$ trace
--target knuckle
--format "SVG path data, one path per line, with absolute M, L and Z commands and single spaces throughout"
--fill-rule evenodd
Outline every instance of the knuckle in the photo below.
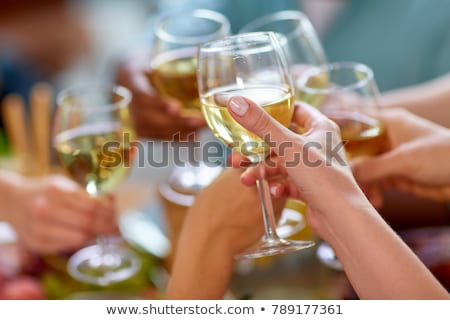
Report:
M 47 216 L 49 211 L 47 207 L 41 202 L 43 201 L 34 201 L 31 208 L 30 213 L 30 217 L 31 221 L 38 221 L 43 218 Z
M 263 112 L 261 112 L 256 116 L 252 119 L 251 127 L 252 125 L 253 130 L 260 134 L 268 133 L 270 132 L 268 132 L 271 127 L 271 119 L 268 115 Z
M 32 252 L 37 253 L 41 253 L 45 254 L 50 252 L 47 251 L 49 251 L 46 245 L 44 244 L 43 244 L 35 239 L 31 240 L 33 241 L 28 240 L 23 242 L 26 247 Z
M 49 237 L 48 233 L 46 229 L 41 227 L 42 226 L 36 226 L 29 231 L 31 231 L 30 233 L 30 237 L 35 245 L 36 247 L 40 247 L 41 248 L 45 246 L 47 241 L 45 240 Z

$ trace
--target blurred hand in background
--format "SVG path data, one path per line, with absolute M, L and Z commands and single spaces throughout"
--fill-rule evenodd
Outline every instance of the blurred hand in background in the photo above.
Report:
M 19 242 L 35 253 L 45 254 L 71 251 L 84 246 L 89 242 L 94 240 L 97 235 L 114 234 L 118 232 L 112 198 L 106 198 L 101 200 L 92 198 L 74 182 L 62 176 L 56 175 L 40 178 L 26 178 L 13 173 L 2 172 L 0 176 L 0 188 L 2 195 L 0 211 L 0 219 L 10 223 L 17 233 Z
M 393 188 L 418 196 L 438 201 L 450 201 L 450 167 L 449 163 L 450 155 L 450 130 L 401 109 L 383 110 L 380 119 L 386 128 L 388 139 L 389 151 L 378 156 L 360 159 L 353 161 L 352 166 L 355 177 L 376 207 L 380 207 L 383 201 L 382 190 Z

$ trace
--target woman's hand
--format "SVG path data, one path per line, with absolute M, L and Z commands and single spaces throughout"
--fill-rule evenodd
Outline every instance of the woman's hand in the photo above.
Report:
M 384 110 L 380 118 L 386 129 L 389 141 L 390 151 L 375 157 L 356 160 L 352 164 L 354 174 L 358 182 L 369 196 L 374 204 L 379 207 L 382 203 L 381 191 L 386 188 L 396 188 L 415 195 L 438 201 L 450 201 L 450 167 L 448 159 L 450 159 L 450 130 L 440 126 L 400 109 Z
M 144 52 L 138 52 L 126 58 L 119 68 L 116 79 L 117 84 L 124 86 L 131 90 L 133 97 L 130 107 L 130 111 L 138 134 L 143 137 L 155 139 L 182 139 L 205 125 L 202 115 L 186 117 L 181 115 L 182 104 L 177 100 L 172 98 L 159 96 L 155 90 L 151 85 L 147 76 L 149 61 Z
M 304 132 L 301 136 L 284 127 L 273 119 L 262 109 L 249 100 L 241 97 L 233 97 L 228 104 L 229 110 L 235 120 L 245 127 L 259 136 L 264 138 L 271 147 L 274 154 L 265 164 L 267 177 L 272 180 L 270 184 L 271 194 L 276 197 L 284 195 L 301 199 L 307 203 L 307 217 L 309 225 L 322 237 L 325 231 L 324 213 L 332 212 L 329 208 L 330 203 L 337 207 L 342 204 L 350 202 L 354 205 L 363 207 L 370 206 L 357 185 L 347 164 L 338 126 L 317 110 L 305 104 L 296 105 L 293 121 L 294 125 L 304 128 Z M 241 177 L 241 181 L 247 185 L 255 184 L 259 174 L 258 168 L 253 167 L 246 170 Z M 233 155 L 233 166 L 238 166 L 243 158 Z
M 56 175 L 40 179 L 19 177 L 11 186 L 9 204 L 5 210 L 7 215 L 6 219 L 16 230 L 19 240 L 29 249 L 37 253 L 54 253 L 78 249 L 94 239 L 96 235 L 118 233 L 112 199 L 95 199 L 91 197 L 74 182 L 62 176 Z
M 269 177 L 282 177 L 280 188 L 284 188 L 291 195 L 296 195 L 307 203 L 307 220 L 311 227 L 326 241 L 332 246 L 353 286 L 361 299 L 448 299 L 449 295 L 419 260 L 388 226 L 371 205 L 357 185 L 345 160 L 338 127 L 318 111 L 306 105 L 297 107 L 294 117 L 294 122 L 305 129 L 305 133 L 301 135 L 296 134 L 283 127 L 261 108 L 243 97 L 232 97 L 228 103 L 228 108 L 233 118 L 247 129 L 253 132 L 270 144 L 278 159 L 273 163 Z M 252 167 L 241 178 L 244 183 L 253 185 L 258 175 Z M 272 189 L 276 186 L 273 182 Z

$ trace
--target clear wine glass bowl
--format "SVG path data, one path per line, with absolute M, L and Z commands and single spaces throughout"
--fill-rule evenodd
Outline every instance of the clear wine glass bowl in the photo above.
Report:
M 208 41 L 219 39 L 230 34 L 230 24 L 226 17 L 215 11 L 201 9 L 185 12 L 170 12 L 159 17 L 155 24 L 151 54 L 149 67 L 147 71 L 147 77 L 152 86 L 160 96 L 178 100 L 184 106 L 180 114 L 185 117 L 201 115 L 196 75 L 197 69 L 197 54 L 199 46 Z M 189 151 L 193 156 L 188 156 L 180 151 L 176 153 L 183 165 L 177 165 L 172 171 L 168 180 L 160 186 L 161 193 L 169 202 L 174 197 L 182 199 L 188 197 L 192 200 L 196 193 L 208 185 L 211 180 L 216 177 L 220 168 L 211 166 L 203 161 L 202 149 L 196 146 L 200 132 L 196 132 L 195 140 L 189 142 Z
M 264 140 L 244 128 L 236 122 L 228 111 L 227 104 L 230 98 L 240 96 L 253 100 L 281 124 L 287 127 L 291 122 L 294 109 L 294 97 L 292 87 L 292 82 L 285 56 L 276 36 L 273 32 L 257 32 L 236 35 L 219 40 L 208 42 L 201 47 L 198 58 L 198 81 L 202 111 L 208 124 L 214 135 L 235 151 L 244 155 L 254 164 L 263 163 L 269 152 L 269 147 Z M 260 165 L 260 177 L 257 182 L 265 230 L 265 234 L 261 241 L 238 256 L 240 258 L 254 258 L 291 252 L 307 248 L 313 245 L 313 241 L 297 241 L 282 239 L 278 236 L 268 185 L 264 175 L 265 165 Z
M 55 116 L 53 142 L 61 164 L 69 176 L 84 188 L 89 195 L 107 201 L 102 196 L 114 190 L 122 181 L 126 179 L 132 165 L 133 153 L 132 142 L 134 138 L 134 132 L 128 112 L 128 106 L 131 100 L 131 94 L 129 90 L 123 87 L 111 85 L 94 85 L 67 89 L 61 92 L 57 97 L 58 107 Z M 83 248 L 72 255 L 68 262 L 67 268 L 70 275 L 82 282 L 103 286 L 122 281 L 134 275 L 140 269 L 140 259 L 119 238 L 107 237 L 99 235 L 96 244 Z

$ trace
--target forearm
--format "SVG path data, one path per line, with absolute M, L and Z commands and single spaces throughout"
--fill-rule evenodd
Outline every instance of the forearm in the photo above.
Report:
M 412 87 L 387 92 L 382 95 L 380 103 L 382 108 L 404 108 L 420 116 L 447 127 L 450 127 L 450 75 L 449 75 Z
M 339 206 L 344 209 L 339 211 L 339 215 L 332 216 L 328 222 L 332 228 L 325 238 L 333 247 L 339 259 L 342 263 L 349 279 L 358 295 L 362 299 L 448 299 L 449 295 L 416 256 L 382 219 L 374 209 L 367 203 L 361 202 L 357 205 Z
M 219 235 L 211 239 L 204 230 L 204 226 L 194 220 L 197 220 L 188 215 L 186 219 L 182 233 L 178 242 L 176 257 L 172 270 L 170 279 L 166 295 L 166 299 L 223 299 L 232 273 L 234 261 L 232 252 L 228 249 L 228 243 Z

